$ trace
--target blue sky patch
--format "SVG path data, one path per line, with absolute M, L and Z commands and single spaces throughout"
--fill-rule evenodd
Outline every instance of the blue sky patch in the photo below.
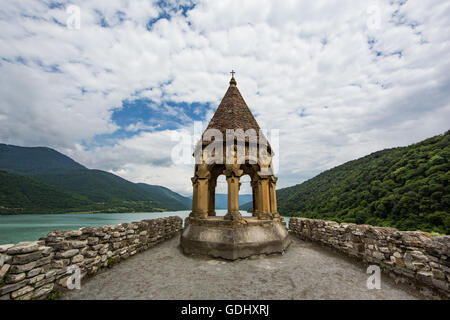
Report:
M 191 2 L 188 4 L 177 4 L 173 5 L 172 3 L 161 0 L 159 0 L 156 4 L 160 11 L 158 17 L 151 19 L 147 24 L 146 28 L 150 31 L 155 23 L 162 19 L 165 19 L 170 21 L 172 16 L 177 14 L 181 14 L 181 15 L 186 18 L 189 11 L 195 8 L 195 3 Z
M 60 2 L 56 2 L 57 1 L 53 2 L 50 2 L 48 5 L 49 8 L 52 9 L 63 9 L 65 7 L 64 3 Z
M 156 103 L 150 99 L 144 98 L 123 101 L 122 107 L 114 109 L 112 114 L 111 119 L 120 128 L 113 133 L 98 135 L 89 143 L 89 147 L 86 143 L 82 144 L 87 148 L 102 145 L 113 145 L 117 140 L 130 138 L 138 134 L 143 131 L 150 131 L 175 130 L 183 126 L 188 125 L 196 121 L 205 121 L 204 116 L 210 108 L 210 103 L 192 103 L 167 101 L 160 104 Z

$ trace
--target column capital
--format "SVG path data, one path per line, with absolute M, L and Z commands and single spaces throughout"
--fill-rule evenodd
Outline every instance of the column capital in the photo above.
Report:
M 259 177 L 261 178 L 257 180 L 257 183 L 260 185 L 264 184 L 269 182 L 269 178 L 267 177 Z
M 211 174 L 209 168 L 207 167 L 209 166 L 204 163 L 197 165 L 196 175 L 197 177 L 202 179 L 206 178 L 210 178 Z
M 235 178 L 238 182 L 240 179 L 240 177 L 239 176 L 229 175 L 231 176 L 226 176 L 226 181 L 229 182 L 229 181 L 234 182 L 234 180 Z
M 240 169 L 241 164 L 234 164 L 230 165 L 226 165 L 226 168 L 223 172 L 223 173 L 227 178 L 230 176 L 240 177 L 244 173 L 242 169 Z

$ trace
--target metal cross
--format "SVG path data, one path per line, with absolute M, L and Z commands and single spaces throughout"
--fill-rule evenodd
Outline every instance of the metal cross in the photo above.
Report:
M 232 77 L 234 77 L 235 71 L 233 69 L 230 73 L 232 74 Z

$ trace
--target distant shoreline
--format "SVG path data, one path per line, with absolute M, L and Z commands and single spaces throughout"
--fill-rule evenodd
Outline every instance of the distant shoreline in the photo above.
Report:
M 159 210 L 155 211 L 125 211 L 121 212 L 115 211 L 84 211 L 62 212 L 51 212 L 53 213 L 45 212 L 36 212 L 32 213 L 28 212 L 20 213 L 0 213 L 0 216 L 11 216 L 28 215 L 47 214 L 45 215 L 66 214 L 120 214 L 127 213 L 125 214 L 144 213 L 156 213 L 169 212 L 190 211 L 188 210 Z

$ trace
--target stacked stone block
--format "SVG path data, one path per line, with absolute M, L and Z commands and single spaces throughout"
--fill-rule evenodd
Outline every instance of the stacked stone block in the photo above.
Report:
M 400 231 L 394 228 L 376 227 L 371 226 L 303 218 L 291 218 L 289 224 L 290 232 L 305 240 L 313 241 L 333 248 L 340 252 L 370 264 L 377 264 L 397 282 L 406 283 L 418 288 L 425 296 L 450 298 L 450 236 L 440 236 L 434 237 L 428 233 L 417 231 Z
M 0 245 L 0 299 L 19 299 L 24 300 L 48 298 L 50 293 L 57 287 L 66 287 L 68 279 L 71 275 L 68 271 L 70 267 L 75 265 L 79 267 L 81 274 L 81 279 L 88 275 L 93 275 L 103 268 L 108 267 L 120 261 L 130 257 L 176 235 L 182 228 L 182 220 L 179 216 L 128 223 L 124 223 L 114 226 L 92 227 L 85 227 L 75 231 L 51 231 L 46 237 L 34 242 L 23 242 L 16 244 Z

